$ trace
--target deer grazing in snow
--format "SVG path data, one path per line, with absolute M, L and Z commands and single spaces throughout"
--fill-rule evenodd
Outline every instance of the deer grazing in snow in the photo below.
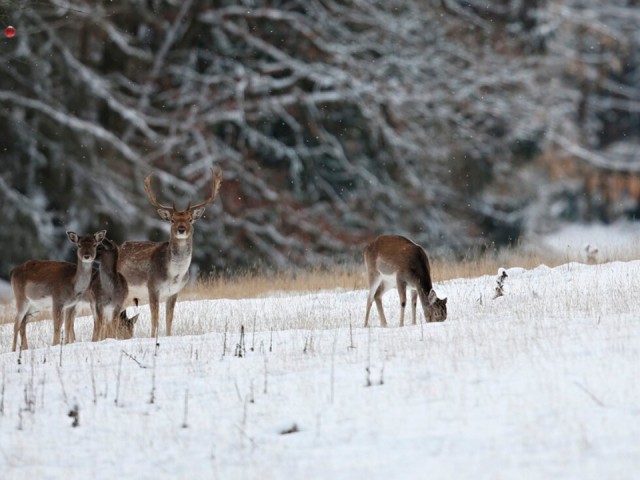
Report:
M 151 312 L 151 337 L 157 337 L 159 318 L 159 302 L 166 298 L 166 335 L 171 335 L 174 309 L 178 294 L 187 283 L 192 256 L 194 223 L 203 216 L 206 206 L 214 201 L 218 193 L 222 179 L 222 171 L 219 170 L 214 174 L 212 169 L 211 193 L 206 200 L 193 206 L 189 203 L 185 211 L 176 210 L 175 205 L 170 207 L 159 204 L 151 190 L 151 174 L 145 180 L 145 190 L 150 202 L 156 209 L 161 219 L 171 223 L 170 238 L 167 242 L 127 241 L 121 245 L 118 269 L 128 281 L 130 296 L 148 298 Z
M 96 262 L 100 263 L 98 271 L 94 271 L 85 299 L 90 302 L 94 320 L 94 325 L 92 337 L 92 342 L 108 338 L 128 339 L 132 337 L 138 314 L 131 318 L 127 318 L 126 311 L 123 307 L 128 295 L 128 285 L 124 276 L 116 270 L 119 256 L 119 248 L 117 244 L 106 237 L 97 248 Z M 73 326 L 64 326 L 67 332 L 73 332 Z
M 105 329 L 103 338 L 113 338 L 125 340 L 133 337 L 135 325 L 139 314 L 137 314 L 132 317 L 127 316 L 126 310 L 122 310 L 119 315 L 116 321 L 111 322 Z
M 18 333 L 21 335 L 21 349 L 27 349 L 26 326 L 30 308 L 51 308 L 53 317 L 53 345 L 60 344 L 60 334 L 64 314 L 65 320 L 65 325 L 72 325 L 75 312 L 75 305 L 81 300 L 90 284 L 92 273 L 92 265 L 96 255 L 97 248 L 105 237 L 107 231 L 103 230 L 91 235 L 80 236 L 73 232 L 67 232 L 68 239 L 77 246 L 77 264 L 46 260 L 29 260 L 14 268 L 9 275 L 16 303 L 16 314 L 12 350 L 16 352 Z M 67 344 L 73 340 L 72 332 L 66 339 Z
M 439 299 L 433 289 L 428 257 L 424 249 L 405 237 L 392 235 L 385 235 L 377 237 L 364 248 L 364 258 L 368 276 L 369 292 L 364 327 L 368 326 L 370 311 L 374 299 L 380 318 L 381 326 L 386 327 L 387 323 L 382 304 L 382 296 L 388 288 L 397 288 L 399 294 L 401 306 L 400 315 L 400 326 L 404 326 L 404 318 L 406 302 L 406 292 L 407 288 L 411 289 L 412 323 L 416 325 L 416 310 L 417 298 L 420 298 L 426 322 L 441 322 L 447 318 L 446 299 Z

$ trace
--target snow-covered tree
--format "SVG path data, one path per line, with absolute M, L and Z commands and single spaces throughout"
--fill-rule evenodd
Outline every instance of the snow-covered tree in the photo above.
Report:
M 205 194 L 211 167 L 222 166 L 225 178 L 219 199 L 196 228 L 194 261 L 205 271 L 263 265 L 279 268 L 328 264 L 356 258 L 364 241 L 381 232 L 408 234 L 435 253 L 460 252 L 476 244 L 517 239 L 525 212 L 540 189 L 526 185 L 524 174 L 541 152 L 578 146 L 592 153 L 603 145 L 592 140 L 609 111 L 606 102 L 619 97 L 614 110 L 632 126 L 636 113 L 629 110 L 638 91 L 632 84 L 637 33 L 628 31 L 640 9 L 625 2 L 524 1 L 314 0 L 248 1 L 127 1 L 52 0 L 39 2 L 2 2 L 1 17 L 16 27 L 19 35 L 0 44 L 0 127 L 5 134 L 0 139 L 0 212 L 8 226 L 0 234 L 3 251 L 0 273 L 30 256 L 63 256 L 65 228 L 81 231 L 105 227 L 114 240 L 167 237 L 143 191 L 143 177 L 154 171 L 160 180 L 160 197 L 181 207 Z

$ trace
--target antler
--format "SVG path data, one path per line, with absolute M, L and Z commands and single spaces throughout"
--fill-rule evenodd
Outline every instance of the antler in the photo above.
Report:
M 157 202 L 157 201 L 151 190 L 151 174 L 145 178 L 144 187 L 151 204 L 158 209 L 159 209 L 171 212 L 175 211 L 175 206 L 171 207 L 165 206 Z
M 217 195 L 221 184 L 222 178 L 222 171 L 219 167 L 215 174 L 213 168 L 211 169 L 212 175 L 212 187 L 210 196 L 206 200 L 202 202 L 192 206 L 189 203 L 189 207 L 186 209 L 192 211 L 203 207 L 213 202 Z

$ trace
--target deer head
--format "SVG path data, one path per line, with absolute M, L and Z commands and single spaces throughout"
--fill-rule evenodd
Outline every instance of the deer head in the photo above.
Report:
M 204 201 L 192 206 L 190 201 L 186 209 L 182 211 L 176 209 L 175 204 L 170 207 L 160 204 L 156 199 L 151 190 L 151 174 L 145 178 L 145 191 L 151 203 L 156 209 L 161 219 L 166 221 L 171 222 L 171 238 L 186 239 L 191 237 L 193 233 L 193 223 L 202 217 L 205 211 L 206 206 L 214 201 L 218 193 L 222 178 L 222 171 L 219 170 L 214 173 L 212 168 L 211 195 Z
M 74 232 L 70 231 L 66 232 L 69 240 L 77 246 L 77 257 L 80 262 L 92 263 L 95 259 L 97 251 L 97 247 L 101 244 L 104 239 L 106 234 L 106 230 L 102 230 L 92 235 L 81 236 Z
M 97 249 L 97 253 L 96 260 L 99 261 L 102 256 L 108 254 L 113 254 L 117 253 L 118 246 L 114 241 L 110 239 L 105 237 L 102 242 L 98 245 Z
M 433 288 L 428 295 L 428 302 L 429 306 L 428 311 L 425 308 L 425 312 L 427 315 L 427 322 L 441 322 L 447 319 L 447 298 L 442 299 L 438 298 Z
M 115 336 L 120 339 L 129 339 L 133 337 L 135 325 L 139 316 L 139 313 L 130 318 L 127 315 L 126 310 L 120 311 L 120 313 L 116 321 L 117 321 Z

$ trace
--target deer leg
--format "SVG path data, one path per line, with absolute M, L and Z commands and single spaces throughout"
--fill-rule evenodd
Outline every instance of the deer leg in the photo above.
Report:
M 364 325 L 365 328 L 368 327 L 369 318 L 370 312 L 373 302 L 373 296 L 369 295 L 367 299 L 367 303 L 366 310 Z
M 95 342 L 104 339 L 104 314 L 102 306 L 97 304 L 92 306 L 92 311 L 94 319 L 94 326 L 92 334 L 92 342 Z
M 53 345 L 56 345 L 60 344 L 60 338 L 63 319 L 63 309 L 61 305 L 54 305 L 52 309 L 53 319 Z
M 114 309 L 109 311 L 105 309 L 102 313 L 102 324 L 100 336 L 101 339 L 110 338 L 117 338 L 117 328 L 118 322 L 117 318 L 120 310 L 117 310 L 117 308 L 112 308 Z
M 28 349 L 27 340 L 26 329 L 27 323 L 27 319 L 28 313 L 26 316 L 25 314 L 25 319 L 22 323 L 20 330 L 21 344 L 21 348 L 24 350 Z
M 172 323 L 173 319 L 174 310 L 177 299 L 177 293 L 167 299 L 165 312 L 166 318 L 166 335 L 171 336 Z
M 115 309 L 112 311 L 109 310 L 110 306 L 99 305 L 96 309 L 97 316 L 98 320 L 97 335 L 98 342 L 107 338 L 116 338 L 113 334 L 114 325 L 112 321 L 115 314 Z
M 417 297 L 417 291 L 413 290 L 411 294 L 411 298 L 412 316 L 412 324 L 416 326 L 416 317 Z
M 157 292 L 149 290 L 149 304 L 151 316 L 151 337 L 155 338 L 157 334 L 159 319 L 159 297 Z
M 21 348 L 24 350 L 28 348 L 27 346 L 26 329 L 27 318 L 29 311 L 30 304 L 26 302 L 18 307 L 14 324 L 14 334 L 12 347 L 12 351 L 16 352 L 18 335 L 20 332 L 21 340 Z
M 399 280 L 398 279 L 396 286 L 399 295 L 401 308 L 400 311 L 400 327 L 404 327 L 404 320 L 406 304 L 406 291 L 407 283 Z
M 117 303 L 114 307 L 112 312 L 111 319 L 109 328 L 113 333 L 113 338 L 120 339 L 119 333 L 121 329 L 121 320 L 120 313 L 124 310 L 126 318 L 126 308 L 123 307 L 123 303 Z
M 380 317 L 381 327 L 387 327 L 387 321 L 383 310 L 382 301 L 382 296 L 385 291 L 385 285 L 383 281 L 379 286 L 374 295 L 374 298 L 376 305 Z
M 75 342 L 75 336 L 74 325 L 76 306 L 71 306 L 64 310 L 65 334 L 65 344 L 67 344 Z
M 365 318 L 364 327 L 368 327 L 368 324 L 371 307 L 373 303 L 375 293 L 380 284 L 380 280 L 370 279 L 369 282 L 370 286 L 367 301 L 366 313 Z

